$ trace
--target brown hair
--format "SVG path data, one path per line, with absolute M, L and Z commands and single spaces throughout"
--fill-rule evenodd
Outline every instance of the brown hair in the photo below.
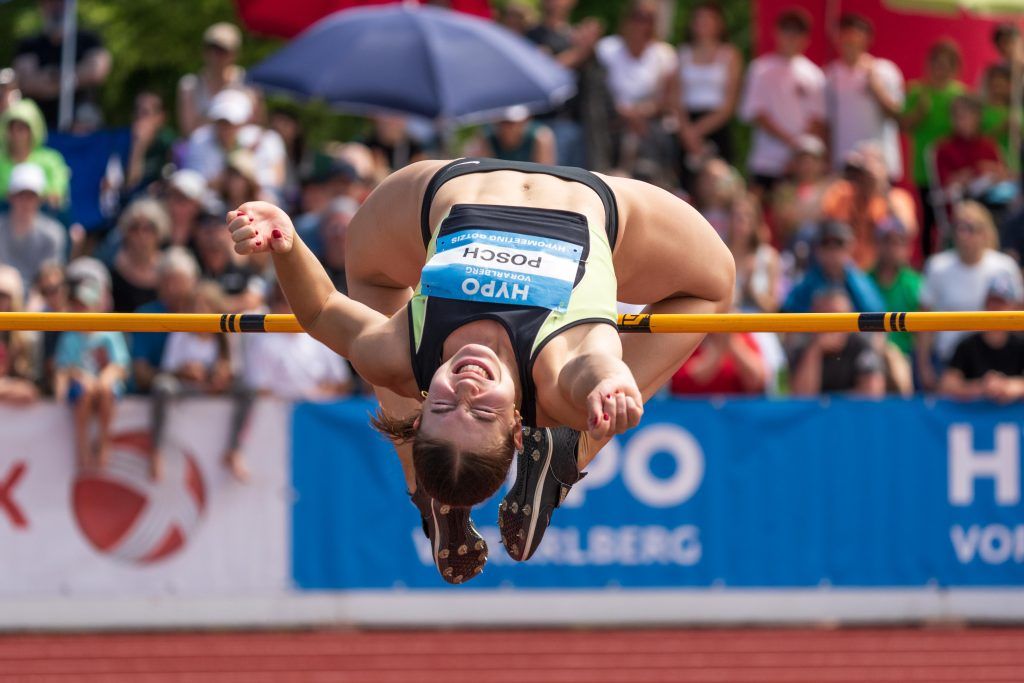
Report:
M 422 414 L 419 410 L 404 418 L 397 418 L 379 408 L 370 420 L 371 425 L 396 445 L 411 443 L 414 467 L 418 483 L 428 495 L 444 504 L 462 507 L 470 507 L 484 501 L 498 490 L 506 478 L 515 450 L 514 430 L 499 444 L 490 448 L 473 451 L 459 450 L 449 441 L 423 436 L 414 425 Z

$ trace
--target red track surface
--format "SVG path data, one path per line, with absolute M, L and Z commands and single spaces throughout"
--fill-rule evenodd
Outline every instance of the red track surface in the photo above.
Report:
M 369 683 L 495 682 L 534 683 L 652 683 L 661 681 L 738 683 L 911 681 L 1024 682 L 1024 629 L 973 629 L 731 630 L 521 631 L 291 632 L 0 636 L 0 682 L 164 683 L 169 681 L 195 683 L 285 683 L 315 681 L 365 681 Z

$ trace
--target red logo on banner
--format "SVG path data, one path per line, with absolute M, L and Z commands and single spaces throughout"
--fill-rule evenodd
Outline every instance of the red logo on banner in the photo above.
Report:
M 21 529 L 27 529 L 28 521 L 21 508 L 14 500 L 13 493 L 15 488 L 27 470 L 27 464 L 23 461 L 17 461 L 0 481 L 0 510 L 6 514 L 14 528 Z
M 143 432 L 134 432 L 114 436 L 110 460 L 105 470 L 80 473 L 76 478 L 73 489 L 73 508 L 79 527 L 92 546 L 101 552 L 127 562 L 146 564 L 167 558 L 181 549 L 197 525 L 205 507 L 205 489 L 199 468 L 191 454 L 170 444 L 163 450 L 166 463 L 163 480 L 154 483 L 149 475 L 150 434 Z

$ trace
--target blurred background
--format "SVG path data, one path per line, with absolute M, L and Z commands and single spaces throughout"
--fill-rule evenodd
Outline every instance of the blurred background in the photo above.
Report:
M 1010 333 L 711 335 L 650 405 L 640 427 L 612 442 L 573 490 L 530 564 L 518 565 L 501 554 L 494 500 L 473 513 L 493 552 L 483 576 L 455 589 L 440 580 L 390 447 L 366 425 L 373 394 L 347 363 L 304 335 L 0 333 L 0 630 L 9 632 L 322 627 L 632 627 L 929 624 L 909 631 L 639 631 L 590 633 L 435 635 L 361 634 L 255 636 L 243 647 L 229 637 L 0 636 L 0 680 L 117 680 L 116 675 L 176 673 L 186 680 L 286 679 L 285 672 L 361 670 L 367 680 L 458 680 L 530 675 L 542 680 L 657 680 L 1024 680 L 1024 636 L 1014 629 L 960 630 L 961 625 L 1024 622 L 1024 511 L 1021 469 L 1024 336 Z M 1024 62 L 1020 1 L 786 0 L 490 0 L 408 3 L 337 0 L 133 0 L 11 0 L 0 3 L 0 311 L 289 312 L 268 260 L 237 258 L 222 215 L 242 202 L 264 198 L 285 208 L 340 290 L 345 291 L 345 231 L 360 204 L 389 173 L 417 160 L 469 155 L 577 166 L 658 184 L 696 206 L 737 258 L 736 312 L 1019 310 L 1024 305 L 1021 134 Z M 472 642 L 489 663 L 451 663 Z M 287 659 L 301 646 L 313 659 Z

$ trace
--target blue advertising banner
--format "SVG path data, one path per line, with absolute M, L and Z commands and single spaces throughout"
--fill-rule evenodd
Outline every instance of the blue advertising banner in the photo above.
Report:
M 474 511 L 473 518 L 491 548 L 485 573 L 457 590 L 503 587 L 549 588 L 812 587 L 1024 586 L 1024 505 L 1021 501 L 1021 408 L 915 400 L 860 401 L 835 398 L 820 400 L 663 400 L 648 404 L 642 426 L 618 438 L 601 453 L 556 515 L 536 555 L 527 563 L 515 563 L 504 554 L 496 524 L 498 496 Z M 297 405 L 293 418 L 293 576 L 303 589 L 442 588 L 416 510 L 407 497 L 398 460 L 389 444 L 366 425 L 373 402 L 355 401 L 328 405 Z

